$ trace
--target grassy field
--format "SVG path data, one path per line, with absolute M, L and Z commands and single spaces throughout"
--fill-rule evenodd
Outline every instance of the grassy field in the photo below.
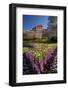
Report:
M 43 57 L 45 53 L 47 53 L 49 49 L 53 49 L 53 48 L 57 47 L 57 43 L 50 43 L 46 44 L 42 43 L 33 43 L 35 44 L 31 43 L 35 46 L 33 48 L 25 47 L 23 47 L 23 53 L 26 52 L 30 51 L 31 50 L 33 54 L 33 55 L 36 59 L 37 60 L 42 60 Z

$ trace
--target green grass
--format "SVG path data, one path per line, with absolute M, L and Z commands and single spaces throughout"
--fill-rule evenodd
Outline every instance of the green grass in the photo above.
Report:
M 57 43 L 51 43 L 47 44 L 41 43 L 37 43 L 38 46 L 34 48 L 31 48 L 32 52 L 33 52 L 33 56 L 34 56 L 36 60 L 42 60 L 43 57 L 46 52 L 47 54 L 47 52 L 49 48 L 53 48 L 57 46 Z M 30 48 L 26 47 L 24 47 L 23 50 L 23 52 L 28 52 Z

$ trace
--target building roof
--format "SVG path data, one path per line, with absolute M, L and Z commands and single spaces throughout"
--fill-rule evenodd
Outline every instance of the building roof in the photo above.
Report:
M 39 24 L 37 25 L 31 29 L 36 29 L 34 30 L 38 29 L 36 30 L 44 29 L 44 26 L 41 24 Z
M 43 27 L 43 25 L 41 24 L 39 24 L 35 27 Z

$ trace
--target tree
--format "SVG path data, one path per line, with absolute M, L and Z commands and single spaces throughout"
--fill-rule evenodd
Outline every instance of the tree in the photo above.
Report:
M 48 25 L 48 29 L 50 32 L 50 34 L 55 35 L 57 35 L 57 16 L 49 16 L 48 21 L 49 19 Z

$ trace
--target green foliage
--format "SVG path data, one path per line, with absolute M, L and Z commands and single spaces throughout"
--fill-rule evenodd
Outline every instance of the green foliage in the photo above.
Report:
M 55 35 L 49 37 L 49 42 L 56 43 L 57 41 L 57 36 Z
M 28 52 L 29 49 L 24 47 L 23 50 L 23 52 Z
M 42 60 L 43 54 L 44 53 L 40 50 L 36 50 L 36 52 L 35 50 L 33 54 L 37 61 L 38 60 Z
M 33 43 L 56 43 L 57 41 L 57 35 L 56 34 L 54 35 L 55 34 L 51 34 L 47 37 L 39 38 L 28 39 L 24 39 L 23 42 L 23 44 L 25 44 L 28 43 L 26 44 Z
M 45 38 L 38 38 L 30 39 L 26 39 L 25 38 L 24 43 L 44 43 L 48 42 L 48 37 L 43 37 Z
M 43 44 L 37 43 L 38 47 L 36 48 L 37 47 L 31 48 L 31 49 L 33 53 L 33 57 L 34 56 L 36 60 L 42 60 L 43 57 L 46 52 L 47 54 L 47 52 L 49 48 L 53 48 L 57 46 L 57 44 L 55 43 L 46 44 L 42 43 Z M 23 52 L 28 52 L 29 51 L 29 47 L 27 48 L 24 47 L 23 50 Z

